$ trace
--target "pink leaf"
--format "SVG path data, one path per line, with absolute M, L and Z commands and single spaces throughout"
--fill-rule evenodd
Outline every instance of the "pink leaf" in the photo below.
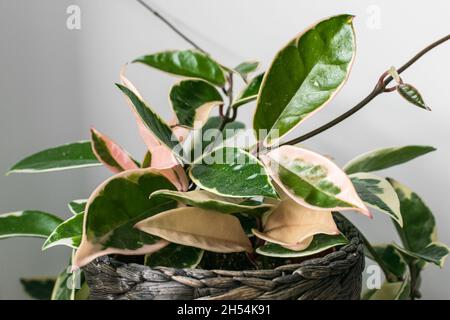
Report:
M 97 158 L 101 162 L 114 173 L 118 173 L 122 171 L 134 169 L 138 169 L 138 166 L 133 160 L 128 153 L 124 150 L 112 140 L 98 131 L 94 128 L 91 128 L 91 134 L 92 148 L 94 153 Z

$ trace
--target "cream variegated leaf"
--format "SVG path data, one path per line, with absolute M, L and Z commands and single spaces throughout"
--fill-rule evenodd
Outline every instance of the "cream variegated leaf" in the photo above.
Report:
M 150 197 L 161 197 L 175 200 L 186 205 L 205 209 L 214 210 L 224 213 L 238 213 L 243 212 L 262 213 L 272 208 L 272 205 L 263 203 L 256 201 L 238 198 L 224 197 L 202 190 L 197 190 L 186 192 L 180 192 L 168 190 L 160 190 L 153 193 Z
M 114 173 L 118 173 L 122 171 L 134 169 L 138 169 L 140 167 L 138 165 L 125 150 L 108 137 L 100 132 L 94 128 L 91 128 L 91 142 L 94 153 L 98 160 L 102 162 L 108 169 Z
M 340 233 L 334 221 L 330 211 L 319 211 L 302 206 L 290 198 L 286 198 L 277 205 L 265 220 L 263 233 L 253 229 L 253 233 L 258 237 L 269 242 L 281 245 L 292 250 L 302 250 L 308 247 L 312 240 L 314 235 L 321 234 L 336 235 Z
M 305 149 L 293 146 L 283 146 L 269 152 L 261 157 L 270 175 L 287 195 L 301 205 L 308 207 L 312 209 L 330 211 L 356 210 L 371 218 L 371 213 L 358 195 L 351 181 L 345 173 L 335 164 L 324 156 Z
M 394 189 L 389 182 L 385 179 L 369 173 L 357 173 L 349 176 L 358 194 L 366 205 L 388 215 L 393 219 L 401 226 L 404 224 L 400 210 L 400 202 Z
M 252 246 L 238 219 L 236 216 L 219 213 L 215 211 L 191 207 L 183 207 L 164 212 L 139 222 L 135 227 L 140 230 L 152 235 L 157 236 L 171 242 L 215 252 L 227 253 L 232 252 L 252 251 Z

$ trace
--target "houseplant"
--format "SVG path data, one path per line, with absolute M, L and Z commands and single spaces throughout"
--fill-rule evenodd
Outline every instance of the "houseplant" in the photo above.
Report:
M 61 244 L 74 248 L 69 270 L 83 270 L 80 278 L 74 277 L 65 269 L 55 281 L 22 280 L 30 290 L 53 284 L 52 299 L 82 299 L 90 293 L 92 298 L 261 298 L 304 299 L 311 298 L 354 299 L 360 296 L 364 244 L 367 256 L 377 262 L 385 274 L 386 282 L 380 289 L 368 292 L 366 298 L 413 299 L 419 297 L 420 273 L 429 262 L 441 266 L 449 250 L 436 240 L 434 216 L 420 197 L 396 180 L 377 176 L 373 172 L 406 162 L 434 150 L 428 146 L 391 147 L 361 155 L 341 169 L 327 157 L 295 145 L 327 129 L 345 119 L 382 93 L 396 91 L 413 105 L 429 110 L 418 90 L 401 79 L 400 74 L 424 54 L 450 37 L 446 36 L 423 50 L 400 68 L 391 68 L 383 73 L 372 92 L 352 109 L 324 126 L 291 141 L 282 141 L 285 135 L 327 104 L 345 83 L 355 56 L 355 38 L 351 15 L 338 15 L 320 21 L 297 36 L 279 51 L 265 73 L 252 76 L 259 63 L 245 62 L 233 68 L 221 65 L 201 50 L 166 51 L 140 57 L 132 61 L 184 78 L 172 87 L 169 94 L 175 117 L 167 122 L 158 116 L 122 71 L 117 85 L 136 117 L 139 131 L 149 151 L 139 163 L 107 136 L 92 128 L 90 141 L 77 142 L 35 153 L 14 165 L 10 172 L 41 172 L 104 165 L 115 174 L 96 188 L 88 199 L 72 201 L 69 206 L 74 215 L 64 222 L 50 213 L 30 210 L 0 215 L 0 237 L 33 236 L 45 238 L 43 250 Z M 370 208 L 391 217 L 403 243 L 374 246 L 345 218 L 345 211 L 354 210 L 371 218 Z M 237 121 L 239 109 L 252 101 L 257 101 L 253 124 L 255 143 L 247 143 L 243 124 Z M 233 94 L 234 82 L 240 78 L 245 86 L 237 96 Z M 219 117 L 208 116 L 215 107 Z

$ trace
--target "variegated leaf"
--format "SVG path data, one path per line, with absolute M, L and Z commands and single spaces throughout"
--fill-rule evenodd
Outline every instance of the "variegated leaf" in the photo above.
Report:
M 252 246 L 237 218 L 233 216 L 199 208 L 187 207 L 183 207 L 164 212 L 153 216 L 137 223 L 136 228 L 152 235 L 160 237 L 171 242 L 194 247 L 210 251 L 226 253 L 231 252 L 252 251 Z
M 358 194 L 365 204 L 372 208 L 379 210 L 381 212 L 386 214 L 396 221 L 401 226 L 404 224 L 400 210 L 400 203 L 397 194 L 389 182 L 385 179 L 369 173 L 357 173 L 349 176 Z
M 283 146 L 269 152 L 261 157 L 270 175 L 287 195 L 301 205 L 314 209 L 327 211 L 332 210 L 340 211 L 347 210 L 356 210 L 370 217 L 370 212 L 360 198 L 357 193 L 352 183 L 345 173 L 335 164 L 325 157 L 308 150 L 293 146 Z

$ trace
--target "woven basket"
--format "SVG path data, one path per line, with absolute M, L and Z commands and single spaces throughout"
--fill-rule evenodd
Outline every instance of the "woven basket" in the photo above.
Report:
M 296 299 L 300 300 L 313 299 L 359 299 L 361 294 L 362 274 L 364 267 L 364 261 L 363 242 L 357 230 L 338 216 L 334 216 L 339 228 L 349 238 L 349 243 L 324 257 L 307 260 L 301 263 L 284 265 L 270 270 L 252 270 L 236 271 L 192 269 L 179 269 L 163 267 L 152 268 L 132 263 L 128 264 L 106 257 L 99 258 L 85 267 L 84 271 L 90 291 L 90 299 L 101 300 L 129 299 L 134 300 L 182 300 L 201 299 L 205 300 L 236 299 L 242 300 L 263 299 L 278 299 L 283 300 Z

